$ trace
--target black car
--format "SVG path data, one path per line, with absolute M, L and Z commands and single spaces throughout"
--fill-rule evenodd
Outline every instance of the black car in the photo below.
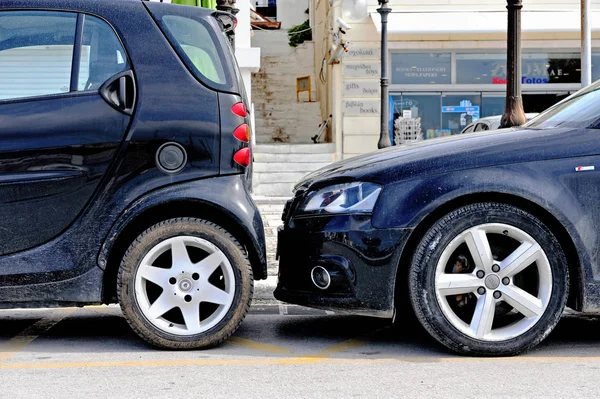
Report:
M 279 280 L 275 295 L 281 301 L 395 319 L 400 324 L 411 317 L 400 311 L 408 301 L 422 325 L 434 338 L 454 351 L 475 355 L 513 355 L 534 347 L 548 335 L 559 321 L 565 305 L 582 312 L 599 312 L 600 306 L 600 81 L 545 111 L 520 129 L 470 134 L 432 140 L 383 150 L 334 164 L 309 176 L 296 187 L 295 197 L 287 204 L 279 240 Z
M 166 348 L 200 348 L 218 344 L 233 333 L 246 315 L 253 293 L 253 280 L 266 278 L 265 246 L 261 218 L 247 191 L 250 160 L 248 115 L 243 87 L 228 38 L 233 21 L 231 15 L 193 7 L 128 0 L 3 0 L 0 4 L 0 308 L 53 307 L 119 303 L 132 328 L 151 344 Z

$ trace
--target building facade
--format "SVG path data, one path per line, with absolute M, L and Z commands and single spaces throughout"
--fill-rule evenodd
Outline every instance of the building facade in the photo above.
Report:
M 399 142 L 408 133 L 412 138 L 425 139 L 456 134 L 473 120 L 482 117 L 502 114 L 504 110 L 506 83 L 506 33 L 507 19 L 506 0 L 390 0 L 393 11 L 389 18 L 389 56 L 390 100 L 392 117 L 397 122 L 400 117 L 404 123 L 395 125 L 410 126 L 418 131 L 396 129 L 395 141 Z M 346 16 L 352 1 L 341 0 L 322 5 L 323 1 L 314 3 L 315 20 L 325 21 L 315 29 L 315 43 L 327 43 L 330 47 L 316 50 L 331 55 L 331 46 L 336 40 L 334 33 L 347 43 L 348 49 L 339 63 L 328 58 L 327 81 L 318 89 L 327 100 L 324 113 L 333 115 L 331 138 L 340 157 L 346 158 L 377 149 L 380 126 L 380 22 L 376 0 L 369 0 L 367 17 L 357 21 L 345 20 L 352 28 L 340 33 L 337 18 Z M 581 88 L 580 33 L 579 0 L 524 0 L 522 15 L 522 75 L 523 102 L 526 112 L 540 112 Z M 599 50 L 592 55 L 592 80 L 600 78 L 600 5 L 593 3 L 591 16 L 593 48 Z M 394 131 L 394 121 L 390 120 L 392 135 Z

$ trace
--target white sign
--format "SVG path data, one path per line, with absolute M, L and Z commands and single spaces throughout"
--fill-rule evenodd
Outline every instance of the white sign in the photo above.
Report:
M 365 62 L 347 62 L 343 63 L 343 77 L 369 78 L 380 78 L 380 62 L 373 62 L 367 61 Z
M 380 82 L 377 80 L 345 80 L 343 83 L 343 93 L 344 97 L 375 97 L 380 96 Z
M 405 118 L 412 118 L 412 111 L 410 110 L 403 110 L 402 113 L 402 117 Z
M 380 53 L 381 51 L 379 47 L 375 46 L 361 46 L 355 45 L 351 43 L 347 53 L 344 55 L 344 59 L 352 60 L 352 61 L 356 60 L 365 59 L 379 59 L 381 54 Z
M 344 107 L 343 111 L 345 116 L 375 116 L 380 114 L 380 100 L 344 100 Z

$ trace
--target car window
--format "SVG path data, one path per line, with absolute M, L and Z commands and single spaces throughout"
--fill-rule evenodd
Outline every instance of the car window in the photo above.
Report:
M 113 29 L 104 21 L 96 17 L 85 15 L 80 60 L 80 69 L 78 83 L 78 91 L 97 90 L 101 85 L 114 75 L 129 69 L 126 54 L 121 43 Z
M 478 123 L 475 128 L 474 131 L 482 131 L 489 130 L 489 126 L 487 124 L 483 123 Z
M 473 132 L 475 125 L 476 124 L 473 124 L 464 129 L 462 133 L 468 133 Z
M 221 85 L 227 83 L 219 52 L 211 35 L 206 26 L 199 21 L 184 17 L 172 15 L 167 15 L 162 18 L 167 33 L 176 44 L 175 48 L 184 61 L 192 71 L 195 74 L 200 78 L 205 78 L 214 83 Z
M 70 91 L 71 70 L 77 17 L 76 13 L 45 11 L 1 11 L 0 16 L 0 100 L 12 99 L 65 93 Z
M 581 90 L 550 108 L 531 120 L 525 127 L 542 129 L 555 127 L 576 128 L 599 127 L 600 117 L 600 81 L 597 82 Z

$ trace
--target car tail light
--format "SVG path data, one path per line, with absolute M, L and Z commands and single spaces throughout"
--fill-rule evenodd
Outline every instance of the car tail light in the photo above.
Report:
M 233 132 L 235 138 L 241 141 L 246 143 L 249 142 L 250 138 L 250 129 L 248 124 L 243 124 L 236 128 L 234 132 L 234 134 Z
M 233 23 L 234 29 L 236 29 L 238 24 L 238 19 L 236 18 L 234 18 Z
M 247 111 L 245 106 L 244 103 L 240 102 L 238 103 L 236 103 L 232 108 L 232 112 L 236 115 L 244 118 L 247 117 Z
M 246 147 L 247 148 L 242 148 L 242 149 L 235 153 L 233 158 L 236 163 L 244 167 L 246 167 L 250 165 L 251 159 L 251 153 L 250 148 Z

